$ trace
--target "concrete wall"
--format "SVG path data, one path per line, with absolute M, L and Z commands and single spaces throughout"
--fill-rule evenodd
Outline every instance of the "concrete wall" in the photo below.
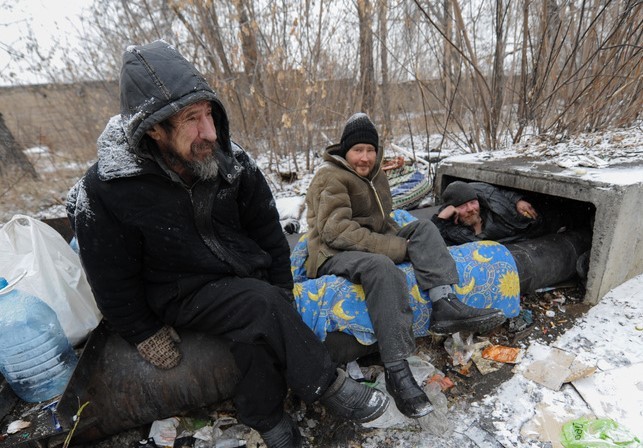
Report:
M 15 87 L 0 87 L 0 111 L 3 115 L 6 124 L 22 147 L 26 148 L 43 145 L 54 151 L 63 151 L 70 154 L 86 151 L 91 154 L 95 153 L 95 143 L 109 118 L 118 112 L 118 83 L 93 82 L 81 84 L 49 84 Z
M 592 246 L 585 298 L 586 303 L 596 304 L 608 291 L 633 277 L 643 273 L 643 161 L 617 167 L 583 171 L 588 174 L 577 175 L 571 170 L 566 170 L 553 164 L 541 163 L 535 164 L 533 159 L 516 157 L 501 159 L 485 160 L 484 155 L 472 155 L 447 159 L 438 166 L 437 184 L 438 194 L 453 180 L 481 181 L 501 186 L 563 198 L 591 203 L 595 208 Z M 631 182 L 621 178 L 620 184 L 604 181 L 606 170 L 626 170 L 629 174 L 637 172 L 639 177 L 633 176 Z M 615 171 L 615 180 L 619 176 Z

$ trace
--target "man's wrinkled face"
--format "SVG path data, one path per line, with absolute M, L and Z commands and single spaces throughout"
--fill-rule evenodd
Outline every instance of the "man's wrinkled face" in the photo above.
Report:
M 372 144 L 360 143 L 351 147 L 346 154 L 346 159 L 350 166 L 361 176 L 365 177 L 369 175 L 374 167 L 376 162 L 377 154 L 375 147 Z
M 456 211 L 457 211 L 458 223 L 468 226 L 472 226 L 480 221 L 480 212 L 479 203 L 477 199 L 475 199 L 455 207 Z
M 183 108 L 169 119 L 171 129 L 167 130 L 157 123 L 148 133 L 157 143 L 159 148 L 170 168 L 180 175 L 188 174 L 197 178 L 206 179 L 214 178 L 218 173 L 218 164 L 214 155 L 219 146 L 217 140 L 217 135 L 212 114 L 211 102 L 207 101 L 202 101 Z

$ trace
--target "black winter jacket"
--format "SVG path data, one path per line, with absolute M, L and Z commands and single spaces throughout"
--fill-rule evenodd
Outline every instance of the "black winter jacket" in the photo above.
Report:
M 474 241 L 491 240 L 503 243 L 515 242 L 536 236 L 542 233 L 543 226 L 541 214 L 536 220 L 520 215 L 516 209 L 516 204 L 519 200 L 524 199 L 524 196 L 516 192 L 496 187 L 492 185 L 480 182 L 468 183 L 476 192 L 483 224 L 482 232 L 476 236 L 471 227 L 455 224 L 453 220 L 446 220 L 438 218 L 438 214 L 433 215 L 432 220 L 437 226 L 447 245 L 456 245 Z M 443 211 L 445 205 L 438 210 Z
M 108 322 L 128 341 L 136 344 L 154 334 L 165 323 L 172 324 L 184 300 L 208 282 L 230 276 L 262 278 L 274 285 L 291 289 L 290 250 L 280 225 L 275 201 L 264 177 L 252 159 L 238 146 L 229 141 L 225 111 L 205 82 L 205 91 L 195 91 L 181 79 L 170 74 L 164 78 L 169 84 L 165 89 L 178 97 L 173 102 L 189 106 L 192 93 L 198 102 L 205 96 L 213 102 L 219 141 L 222 149 L 216 152 L 220 167 L 220 175 L 213 181 L 198 181 L 190 188 L 151 157 L 140 152 L 140 136 L 134 137 L 141 125 L 148 128 L 154 124 L 141 119 L 134 127 L 132 117 L 120 115 L 112 118 L 98 141 L 98 161 L 68 194 L 68 213 L 78 239 L 82 261 L 98 305 Z M 146 76 L 136 72 L 137 86 L 126 83 L 120 89 L 142 88 L 153 91 L 160 76 Z M 152 67 L 156 71 L 173 70 L 167 66 Z M 151 69 L 148 61 L 138 69 Z M 154 110 L 148 110 L 144 116 L 154 116 Z M 137 145 L 136 151 L 130 146 L 134 141 Z M 159 101 L 158 107 L 166 107 Z

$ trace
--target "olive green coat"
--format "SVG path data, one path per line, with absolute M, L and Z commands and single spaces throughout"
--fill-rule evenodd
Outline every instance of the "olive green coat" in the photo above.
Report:
M 315 175 L 308 189 L 306 198 L 308 233 L 308 257 L 305 265 L 308 277 L 315 278 L 319 267 L 329 258 L 341 251 L 360 251 L 387 255 L 397 264 L 405 260 L 407 243 L 404 238 L 396 236 L 399 227 L 390 216 L 392 201 L 389 184 L 385 173 L 380 170 L 383 156 L 383 149 L 378 149 L 376 165 L 368 177 L 362 177 L 355 172 L 344 158 L 338 155 L 339 145 L 331 145 L 323 153 L 324 162 Z

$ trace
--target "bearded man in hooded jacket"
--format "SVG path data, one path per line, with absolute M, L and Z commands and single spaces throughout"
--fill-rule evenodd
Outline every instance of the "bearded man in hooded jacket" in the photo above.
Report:
M 300 432 L 282 407 L 289 387 L 307 403 L 318 400 L 339 417 L 363 422 L 375 419 L 385 411 L 389 400 L 383 393 L 356 382 L 334 366 L 325 347 L 302 321 L 291 302 L 293 282 L 290 270 L 289 247 L 281 228 L 275 202 L 264 176 L 249 155 L 230 139 L 228 117 L 222 104 L 203 76 L 168 43 L 159 40 L 147 45 L 130 47 L 124 52 L 120 80 L 120 114 L 110 120 L 98 141 L 98 160 L 68 194 L 68 213 L 78 240 L 81 258 L 99 307 L 109 325 L 125 339 L 135 345 L 142 357 L 160 369 L 171 369 L 181 361 L 180 344 L 173 329 L 196 330 L 228 339 L 240 376 L 233 399 L 240 421 L 259 431 L 269 448 L 301 446 Z

